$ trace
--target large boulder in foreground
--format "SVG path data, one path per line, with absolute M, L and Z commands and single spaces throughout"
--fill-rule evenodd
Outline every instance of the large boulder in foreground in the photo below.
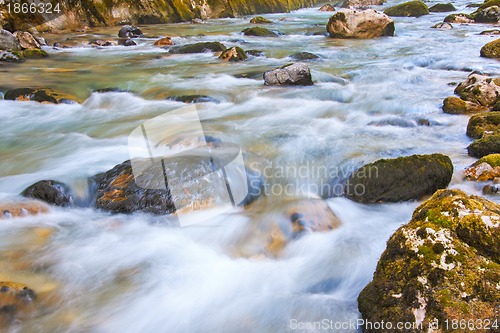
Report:
M 480 55 L 481 57 L 492 58 L 500 58 L 500 39 L 497 39 L 493 41 L 486 44 L 482 47 L 480 51 Z
M 74 202 L 70 188 L 66 184 L 52 180 L 42 180 L 26 188 L 21 194 L 23 196 L 29 198 L 40 200 L 55 206 L 66 207 L 72 205 Z
M 500 153 L 500 135 L 496 134 L 492 135 L 484 135 L 479 139 L 476 140 L 467 147 L 468 154 L 473 157 L 480 158 L 490 154 L 496 154 Z
M 393 20 L 383 13 L 373 10 L 364 10 L 362 11 L 348 9 L 340 11 L 331 17 L 327 25 L 327 30 L 331 37 L 336 38 L 351 38 L 366 39 L 384 36 L 393 36 L 395 29 Z
M 0 29 L 0 50 L 13 51 L 17 51 L 21 50 L 21 46 L 18 40 L 13 34 L 6 30 L 2 29 Z
M 407 2 L 387 8 L 384 12 L 386 15 L 398 17 L 418 17 L 430 14 L 429 9 L 426 4 L 420 1 L 416 0 Z
M 431 198 L 416 209 L 410 222 L 400 228 L 391 236 L 377 266 L 373 279 L 358 296 L 358 306 L 364 320 L 372 322 L 403 322 L 415 324 L 415 329 L 404 331 L 419 333 L 430 332 L 429 327 L 437 322 L 441 325 L 446 321 L 475 322 L 479 317 L 484 321 L 494 322 L 500 312 L 500 290 L 498 286 L 500 279 L 500 206 L 481 197 L 469 196 L 459 190 L 443 190 L 435 193 Z M 382 329 L 375 330 L 365 327 L 365 332 L 389 333 L 395 330 Z M 436 329 L 431 332 L 452 332 L 448 329 L 443 331 Z
M 352 200 L 362 203 L 395 202 L 421 199 L 423 196 L 433 194 L 436 190 L 446 188 L 451 180 L 453 172 L 453 164 L 449 157 L 441 154 L 434 154 L 430 155 L 415 155 L 393 159 L 383 159 L 363 166 L 350 176 L 347 181 L 345 187 L 345 195 Z
M 299 85 L 304 86 L 313 85 L 311 73 L 309 68 L 306 64 L 302 63 L 296 63 L 287 65 L 286 65 L 277 69 L 265 72 L 263 76 L 266 85 Z

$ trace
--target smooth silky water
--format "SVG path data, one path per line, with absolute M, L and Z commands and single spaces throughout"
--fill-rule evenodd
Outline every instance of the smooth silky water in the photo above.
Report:
M 56 179 L 70 184 L 84 198 L 86 177 L 105 171 L 128 159 L 127 135 L 146 120 L 183 106 L 180 102 L 166 101 L 167 96 L 195 94 L 209 95 L 222 102 L 202 105 L 199 110 L 205 130 L 224 133 L 249 153 L 277 165 L 320 165 L 347 171 L 376 159 L 421 153 L 444 153 L 452 158 L 456 171 L 450 186 L 480 195 L 481 184 L 462 182 L 462 170 L 473 162 L 465 150 L 470 141 L 465 134 L 468 117 L 443 114 L 441 103 L 472 70 L 499 75 L 500 62 L 479 57 L 479 49 L 493 37 L 478 35 L 490 25 L 455 25 L 453 30 L 430 29 L 447 15 L 441 12 L 418 18 L 396 18 L 396 37 L 370 40 L 336 40 L 313 34 L 324 31 L 330 14 L 311 8 L 284 14 L 264 15 L 277 23 L 268 27 L 286 34 L 278 38 L 243 37 L 239 32 L 248 25 L 249 18 L 211 20 L 202 25 L 176 24 L 141 27 L 149 38 L 139 39 L 138 47 L 84 48 L 80 42 L 117 35 L 118 27 L 47 36 L 49 40 L 77 46 L 69 49 L 47 49 L 51 57 L 0 69 L 0 85 L 11 87 L 49 87 L 81 98 L 82 104 L 54 105 L 0 100 L 0 193 L 7 198 L 19 194 L 25 187 L 41 179 Z M 292 318 L 305 323 L 325 319 L 341 322 L 359 319 L 356 297 L 371 278 L 388 237 L 402 224 L 408 222 L 419 202 L 372 205 L 361 205 L 337 196 L 327 201 L 343 223 L 339 230 L 310 234 L 290 243 L 279 258 L 233 256 L 228 248 L 235 248 L 252 221 L 240 208 L 215 218 L 212 224 L 181 228 L 164 225 L 161 217 L 138 214 L 128 216 L 107 214 L 90 208 L 52 209 L 49 214 L 0 222 L 0 280 L 24 282 L 40 293 L 56 294 L 47 312 L 13 327 L 11 332 L 289 332 Z M 243 63 L 223 63 L 212 54 L 170 55 L 151 44 L 161 35 L 171 35 L 176 44 L 211 41 L 265 51 L 267 57 L 253 57 Z M 264 71 L 293 61 L 288 56 L 301 50 L 319 54 L 322 59 L 310 63 L 316 85 L 310 87 L 265 87 L 260 75 Z M 326 180 L 313 176 L 306 179 L 268 179 L 272 182 L 316 184 Z M 102 88 L 118 88 L 132 93 L 91 93 Z M 454 3 L 459 11 L 470 12 L 464 0 Z M 389 122 L 400 126 L 373 126 L 372 122 Z M 266 223 L 266 211 L 261 211 L 259 223 Z M 420 119 L 426 119 L 431 126 L 418 126 Z M 312 194 L 325 195 L 323 188 Z M 329 179 L 333 185 L 343 179 Z

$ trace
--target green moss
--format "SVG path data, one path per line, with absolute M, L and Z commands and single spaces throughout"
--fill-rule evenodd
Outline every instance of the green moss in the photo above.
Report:
M 474 162 L 474 166 L 481 165 L 479 164 L 485 163 L 489 164 L 492 168 L 499 167 L 500 165 L 500 154 L 491 154 L 480 158 L 475 164 Z
M 481 57 L 492 58 L 500 58 L 500 39 L 498 39 L 489 43 L 488 43 L 481 48 L 480 53 Z
M 489 1 L 485 1 L 482 5 L 480 5 L 478 9 L 480 10 L 483 9 L 493 6 L 500 6 L 500 0 L 487 0 Z
M 465 114 L 467 111 L 467 106 L 465 101 L 459 98 L 453 96 L 451 97 L 447 97 L 443 102 L 443 106 L 442 108 L 445 113 L 452 114 Z
M 454 11 L 457 9 L 450 3 L 445 3 L 443 4 L 437 4 L 429 8 L 429 11 L 432 12 L 447 12 Z
M 270 37 L 278 37 L 278 35 L 274 32 L 268 29 L 260 27 L 253 27 L 251 28 L 247 28 L 242 31 L 243 34 L 247 36 Z
M 429 10 L 426 4 L 420 1 L 410 1 L 391 7 L 387 8 L 384 12 L 387 16 L 406 17 L 418 17 L 429 14 Z
M 222 54 L 218 57 L 223 60 L 232 62 L 237 61 L 243 61 L 247 59 L 248 57 L 246 53 L 242 48 L 238 47 L 232 47 L 222 52 Z
M 470 118 L 467 127 L 467 136 L 476 139 L 481 138 L 485 132 L 492 134 L 500 134 L 500 112 L 494 111 L 475 115 Z
M 34 58 L 44 58 L 49 56 L 49 55 L 46 51 L 39 49 L 29 49 L 21 51 L 20 52 L 21 56 L 27 59 Z

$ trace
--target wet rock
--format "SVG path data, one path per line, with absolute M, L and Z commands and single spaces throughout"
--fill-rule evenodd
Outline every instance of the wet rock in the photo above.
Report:
M 443 102 L 443 106 L 442 108 L 445 113 L 452 114 L 469 114 L 482 112 L 489 111 L 487 107 L 482 106 L 478 104 L 463 100 L 457 97 L 451 96 L 453 97 L 447 97 Z
M 134 26 L 128 25 L 126 25 L 122 27 L 119 32 L 118 35 L 120 38 L 136 38 L 141 37 L 143 36 L 143 32 L 138 28 Z
M 244 61 L 248 58 L 244 50 L 239 47 L 232 47 L 228 49 L 227 49 L 220 54 L 219 59 L 230 62 L 240 61 Z
M 470 118 L 467 126 L 467 130 L 466 134 L 470 137 L 476 139 L 481 138 L 485 134 L 500 134 L 500 112 L 489 112 L 487 113 L 479 114 L 475 115 Z
M 387 1 L 384 0 L 347 0 L 342 3 L 341 7 L 344 8 L 365 8 L 369 6 L 382 5 Z
M 498 39 L 489 43 L 488 43 L 481 48 L 480 53 L 481 57 L 492 58 L 500 58 L 500 39 Z
M 173 96 L 168 98 L 168 100 L 176 101 L 186 103 L 215 103 L 219 105 L 220 101 L 212 97 L 204 95 L 185 95 L 183 96 Z
M 327 12 L 331 12 L 335 11 L 335 9 L 333 5 L 329 4 L 326 4 L 322 6 L 319 9 L 319 11 Z
M 5 93 L 4 98 L 5 100 L 26 101 L 34 101 L 42 103 L 55 103 L 53 104 L 64 103 L 69 104 L 73 103 L 77 100 L 73 97 L 56 92 L 50 89 L 23 88 L 9 90 Z
M 449 12 L 454 11 L 457 9 L 450 3 L 440 3 L 434 5 L 429 8 L 429 12 Z
M 35 40 L 41 45 L 39 46 L 47 46 L 48 44 L 45 38 L 41 36 L 34 36 Z
M 338 228 L 341 224 L 341 222 L 325 201 L 320 199 L 283 198 L 269 197 L 266 196 L 261 198 L 245 208 L 245 213 L 253 219 L 249 229 L 245 233 L 245 239 L 234 252 L 239 256 L 254 256 L 259 254 L 279 256 L 287 245 L 309 233 L 316 232 L 327 232 Z M 265 217 L 261 212 L 266 212 Z
M 289 57 L 296 61 L 307 61 L 320 59 L 320 57 L 315 54 L 308 52 L 300 52 L 292 55 Z
M 118 45 L 123 46 L 136 46 L 138 45 L 134 40 L 121 38 L 119 39 L 118 40 Z
M 500 78 L 495 78 L 475 73 L 471 73 L 465 81 L 461 83 L 456 87 L 455 92 L 462 100 L 468 101 L 487 107 L 493 107 L 500 99 Z
M 95 47 L 104 47 L 115 46 L 118 44 L 114 41 L 108 40 L 97 39 L 89 42 L 89 45 Z
M 300 63 L 286 65 L 277 69 L 265 72 L 263 76 L 266 85 L 299 85 L 304 86 L 313 85 L 311 73 L 309 68 L 306 64 Z
M 73 205 L 73 199 L 70 188 L 66 184 L 59 182 L 51 180 L 42 180 L 26 188 L 21 194 L 23 196 L 28 198 L 37 199 L 45 202 L 52 205 L 56 206 L 65 207 Z
M 500 34 L 500 30 L 496 29 L 491 29 L 493 30 L 486 30 L 481 32 L 480 35 L 498 35 Z
M 251 28 L 247 28 L 241 31 L 246 36 L 268 37 L 278 37 L 278 34 L 268 29 L 260 27 L 253 27 Z
M 13 201 L 0 202 L 0 219 L 6 219 L 18 217 L 22 217 L 41 214 L 48 212 L 48 206 L 42 202 L 33 200 L 17 200 Z
M 485 195 L 494 195 L 499 194 L 500 187 L 497 185 L 485 185 L 482 190 L 482 193 Z
M 429 9 L 426 4 L 420 1 L 416 0 L 407 2 L 391 7 L 387 8 L 384 12 L 387 16 L 404 17 L 418 17 L 429 14 Z
M 19 63 L 24 61 L 25 60 L 24 57 L 17 55 L 14 53 L 7 51 L 0 51 L 0 61 L 4 62 Z
M 459 190 L 442 190 L 435 193 L 431 198 L 416 209 L 410 222 L 400 228 L 391 236 L 377 266 L 373 279 L 358 296 L 358 306 L 364 320 L 372 322 L 410 322 L 417 325 L 421 324 L 424 329 L 416 329 L 411 332 L 427 332 L 427 327 L 437 320 L 442 322 L 460 319 L 466 322 L 472 322 L 478 318 L 497 318 L 500 310 L 500 290 L 497 285 L 500 280 L 500 206 L 481 197 L 469 196 Z M 389 330 L 375 330 L 365 327 L 364 332 L 389 332 Z
M 481 7 L 475 12 L 471 14 L 475 22 L 484 23 L 495 23 L 499 21 L 500 19 L 500 10 L 499 6 L 492 6 L 482 9 L 481 8 Z
M 345 185 L 345 194 L 350 199 L 362 203 L 395 202 L 413 200 L 417 200 L 426 195 L 432 194 L 439 189 L 446 188 L 450 181 L 453 173 L 453 165 L 449 157 L 441 154 L 434 154 L 430 155 L 415 155 L 393 159 L 383 159 L 363 166 L 350 176 Z
M 6 30 L 2 29 L 0 29 L 0 50 L 11 51 L 17 51 L 21 50 L 21 46 L 17 38 L 10 32 Z
M 346 9 L 335 14 L 331 17 L 327 25 L 327 30 L 331 37 L 336 38 L 359 38 L 361 39 L 374 38 L 382 36 L 393 36 L 395 31 L 394 26 L 394 21 L 384 14 L 373 10 L 367 10 L 359 11 L 350 9 Z
M 16 31 L 13 35 L 17 38 L 22 49 L 40 49 L 41 46 L 39 42 L 35 39 L 31 33 L 24 31 Z
M 0 281 L 0 328 L 8 326 L 16 321 L 29 319 L 34 316 L 36 310 L 35 305 L 37 297 L 36 293 L 26 285 L 20 283 L 12 282 Z
M 493 135 L 486 135 L 481 138 L 476 140 L 471 144 L 467 148 L 469 155 L 473 157 L 480 158 L 492 154 L 496 154 L 500 153 L 500 134 L 495 134 Z
M 205 24 L 205 21 L 199 18 L 195 18 L 191 20 L 191 24 Z
M 49 57 L 49 55 L 45 50 L 37 49 L 24 49 L 26 50 L 18 51 L 13 51 L 14 54 L 23 59 L 37 59 Z
M 250 21 L 251 24 L 270 24 L 274 23 L 272 21 L 265 18 L 261 16 L 259 16 L 252 18 Z
M 483 157 L 477 161 L 472 165 L 465 170 L 464 175 L 467 180 L 478 181 L 482 181 L 493 180 L 497 177 L 500 177 L 500 154 L 492 154 Z
M 457 24 L 463 23 L 467 24 L 468 23 L 474 23 L 474 20 L 471 15 L 462 13 L 458 13 L 460 14 L 451 14 L 445 17 L 444 22 L 453 23 L 459 23 Z
M 259 57 L 265 57 L 265 52 L 258 50 L 247 50 L 246 53 L 248 56 Z
M 453 27 L 450 23 L 446 22 L 440 22 L 442 23 L 438 23 L 432 26 L 431 28 L 440 29 L 445 29 L 450 30 L 448 29 L 453 29 Z
M 182 46 L 175 46 L 170 48 L 168 52 L 170 53 L 177 54 L 201 53 L 210 52 L 221 52 L 226 50 L 226 46 L 219 42 L 199 42 L 201 43 L 190 44 Z
M 168 46 L 173 45 L 173 42 L 171 38 L 170 37 L 166 37 L 158 40 L 154 43 L 154 46 Z

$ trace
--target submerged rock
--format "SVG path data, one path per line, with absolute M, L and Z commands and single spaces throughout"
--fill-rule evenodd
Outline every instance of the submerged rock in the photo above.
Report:
M 384 12 L 387 16 L 404 17 L 418 17 L 429 14 L 429 9 L 426 4 L 420 1 L 416 0 L 407 2 L 387 8 Z
M 274 23 L 272 21 L 265 18 L 261 16 L 257 16 L 253 18 L 250 21 L 251 24 L 270 24 Z
M 115 41 L 109 40 L 96 39 L 89 42 L 89 45 L 95 47 L 105 47 L 114 46 L 118 45 Z
M 0 219 L 6 219 L 18 217 L 25 217 L 25 216 L 42 214 L 48 212 L 48 206 L 42 202 L 34 200 L 16 200 L 14 201 L 0 202 Z
M 500 134 L 500 112 L 493 111 L 495 112 L 491 112 L 480 114 L 475 115 L 470 118 L 467 127 L 467 136 L 476 139 L 481 138 L 485 134 Z
M 490 108 L 500 101 L 500 78 L 495 78 L 475 73 L 471 73 L 465 81 L 461 83 L 456 87 L 455 92 L 461 99 L 475 103 Z
M 298 52 L 300 53 L 296 53 L 290 56 L 293 60 L 300 61 L 307 61 L 320 59 L 321 58 L 317 55 L 309 52 Z
M 13 282 L 0 281 L 0 328 L 8 326 L 16 321 L 29 319 L 35 315 L 35 303 L 37 296 L 34 291 L 24 284 Z
M 266 85 L 295 85 L 308 86 L 313 84 L 311 73 L 309 68 L 306 64 L 300 63 L 286 65 L 277 69 L 265 72 L 263 76 Z
M 34 101 L 42 103 L 52 103 L 56 104 L 61 103 L 70 103 L 70 104 L 75 102 L 75 98 L 71 96 L 65 95 L 54 91 L 49 89 L 23 88 L 9 90 L 5 93 L 4 98 L 5 100 L 26 101 Z
M 453 97 L 447 97 L 443 102 L 443 106 L 442 108 L 445 113 L 452 114 L 468 114 L 489 111 L 487 107 L 482 106 L 478 104 L 463 100 L 457 97 L 451 96 Z
M 201 43 L 190 44 L 182 46 L 171 47 L 168 52 L 170 53 L 177 54 L 201 53 L 210 52 L 221 52 L 226 50 L 226 46 L 219 42 L 199 42 Z
M 11 51 L 17 51 L 21 50 L 21 46 L 17 38 L 10 32 L 6 30 L 2 29 L 0 29 L 0 50 Z
M 486 135 L 481 138 L 476 140 L 471 144 L 467 147 L 468 153 L 470 156 L 478 158 L 491 154 L 496 154 L 500 153 L 500 134 L 494 134 L 492 135 Z
M 118 35 L 120 38 L 136 38 L 141 37 L 143 36 L 143 32 L 138 28 L 134 26 L 128 25 L 126 25 L 122 27 L 119 32 Z
M 436 190 L 446 188 L 451 180 L 453 172 L 453 165 L 449 157 L 441 154 L 433 154 L 431 155 L 415 155 L 393 159 L 382 159 L 370 164 L 365 165 L 352 174 L 348 179 L 345 186 L 345 195 L 350 199 L 362 203 L 395 202 L 421 199 L 423 196 L 433 194 Z
M 477 161 L 472 165 L 465 170 L 464 175 L 467 180 L 478 181 L 483 181 L 492 180 L 500 176 L 500 154 L 492 154 L 483 157 Z
M 215 98 L 209 96 L 203 95 L 184 95 L 182 96 L 173 96 L 168 98 L 168 100 L 176 101 L 190 104 L 193 103 L 214 103 L 218 104 L 221 102 Z
M 331 4 L 326 4 L 322 6 L 319 9 L 319 11 L 327 12 L 331 12 L 335 11 L 335 9 L 333 5 Z
M 268 37 L 278 37 L 278 34 L 268 29 L 260 27 L 253 27 L 251 28 L 247 28 L 241 31 L 246 36 Z
M 173 45 L 173 42 L 171 38 L 169 37 L 165 37 L 158 40 L 154 43 L 154 46 L 168 46 Z
M 64 207 L 69 206 L 73 204 L 73 199 L 70 188 L 66 184 L 52 180 L 42 180 L 26 188 L 21 194 L 23 196 L 28 198 L 37 199 L 43 201 L 52 205 Z
M 460 14 L 451 14 L 445 17 L 444 22 L 453 23 L 459 23 L 457 24 L 464 23 L 474 23 L 474 20 L 471 15 L 462 13 L 458 13 Z
M 427 327 L 437 321 L 441 322 L 456 320 L 473 323 L 478 317 L 494 321 L 500 310 L 500 290 L 497 285 L 500 280 L 500 206 L 481 197 L 469 196 L 459 190 L 442 190 L 435 193 L 431 198 L 416 209 L 410 222 L 397 230 L 390 238 L 377 266 L 373 279 L 358 296 L 358 306 L 364 320 L 372 322 L 407 322 L 424 327 L 411 332 L 427 332 Z M 364 326 L 364 332 L 388 332 L 393 330 L 374 330 Z
M 492 58 L 500 58 L 500 39 L 497 39 L 497 40 L 490 42 L 486 44 L 481 48 L 480 53 L 481 57 Z
M 357 38 L 361 39 L 374 38 L 382 36 L 393 36 L 395 30 L 394 25 L 394 21 L 384 14 L 373 10 L 364 10 L 362 11 L 347 9 L 333 15 L 330 19 L 327 25 L 327 30 L 331 37 L 336 38 Z
M 434 5 L 429 8 L 429 12 L 449 12 L 454 11 L 457 9 L 450 3 L 440 3 Z
M 246 53 L 248 56 L 259 57 L 265 57 L 265 52 L 260 50 L 247 50 Z
M 228 49 L 222 52 L 222 53 L 219 57 L 219 59 L 230 62 L 240 61 L 244 61 L 248 58 L 244 50 L 239 47 L 232 47 Z

